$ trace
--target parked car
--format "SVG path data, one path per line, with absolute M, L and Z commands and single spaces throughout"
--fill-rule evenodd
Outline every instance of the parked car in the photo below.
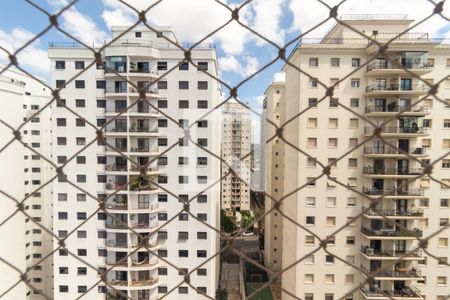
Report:
M 246 232 L 242 233 L 242 236 L 246 237 L 253 236 L 254 236 L 254 232 L 249 231 L 251 232 Z

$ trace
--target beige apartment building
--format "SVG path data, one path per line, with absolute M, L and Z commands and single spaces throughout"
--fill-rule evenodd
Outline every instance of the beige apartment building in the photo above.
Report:
M 429 239 L 427 250 L 436 256 L 440 261 L 417 249 L 420 238 L 429 236 L 448 224 L 450 215 L 450 189 L 425 177 L 408 182 L 423 171 L 423 165 L 438 159 L 450 149 L 450 47 L 424 33 L 409 32 L 394 40 L 384 55 L 377 55 L 378 47 L 344 26 L 337 24 L 320 40 L 303 39 L 288 60 L 311 76 L 305 75 L 288 65 L 284 67 L 286 83 L 272 83 L 266 91 L 267 115 L 272 122 L 281 124 L 300 114 L 285 126 L 283 136 L 290 143 L 308 153 L 310 158 L 276 138 L 267 144 L 267 192 L 276 198 L 289 194 L 281 206 L 282 212 L 303 227 L 273 213 L 266 218 L 265 231 L 265 263 L 275 269 L 284 269 L 302 259 L 299 263 L 282 274 L 283 299 L 293 299 L 292 294 L 304 300 L 323 299 L 427 299 L 439 300 L 448 297 L 450 288 L 449 247 L 450 230 L 440 232 Z M 353 27 L 381 41 L 385 41 L 408 29 L 413 21 L 402 15 L 381 16 L 364 14 L 364 20 L 352 15 L 341 18 Z M 450 184 L 450 160 L 448 156 L 433 166 L 433 177 Z M 428 87 L 412 76 L 409 71 L 433 84 L 445 78 L 436 94 L 448 103 L 443 103 L 432 97 L 427 97 Z M 347 186 L 342 186 L 324 176 L 313 182 L 323 171 L 318 162 L 328 166 L 346 153 L 345 157 L 332 166 L 330 176 Z M 371 200 L 397 187 L 401 188 L 380 200 L 375 207 L 353 222 L 350 221 L 371 204 Z M 374 128 L 357 114 L 379 125 L 386 121 L 380 135 L 387 143 L 376 137 L 370 139 Z M 333 96 L 320 101 L 326 91 L 318 82 L 331 86 L 342 78 L 346 78 L 335 88 Z M 317 237 L 330 239 L 326 250 L 335 255 L 329 255 L 322 249 L 314 252 L 320 245 Z M 381 268 L 387 268 L 366 283 L 368 273 L 375 272 Z M 274 127 L 267 123 L 267 138 L 274 134 Z M 356 114 L 341 107 L 339 103 L 351 108 Z M 348 153 L 347 152 L 367 140 L 364 145 Z M 290 193 L 308 182 L 299 192 Z M 408 254 L 401 262 L 391 263 Z M 268 198 L 265 204 L 270 208 L 271 202 Z M 342 225 L 346 227 L 335 234 Z M 402 150 L 391 148 L 388 143 Z
M 251 157 L 250 153 L 251 149 L 251 135 L 250 137 L 251 119 L 250 114 L 246 108 L 237 102 L 226 102 L 222 113 L 223 121 L 222 159 L 228 163 L 222 165 L 222 177 L 230 172 L 229 168 L 227 164 L 233 168 L 233 172 L 221 180 L 221 207 L 226 211 L 228 215 L 234 215 L 236 211 L 250 210 L 250 186 L 245 183 L 250 183 L 251 179 Z

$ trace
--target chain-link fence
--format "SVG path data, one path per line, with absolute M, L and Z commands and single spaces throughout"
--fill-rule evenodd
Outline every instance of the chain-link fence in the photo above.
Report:
M 11 196 L 8 190 L 1 190 L 3 201 L 13 201 L 17 206 L 17 211 L 9 218 L 2 221 L 2 225 L 15 215 L 21 215 L 34 223 L 57 242 L 53 250 L 27 269 L 31 269 L 62 250 L 99 274 L 101 278 L 77 298 L 81 297 L 99 285 L 103 285 L 118 296 L 129 298 L 126 292 L 116 289 L 107 279 L 107 273 L 125 261 L 140 249 L 145 249 L 167 265 L 184 273 L 184 279 L 159 298 L 164 299 L 183 284 L 200 293 L 190 282 L 190 275 L 208 262 L 219 258 L 224 251 L 231 251 L 242 259 L 266 271 L 270 279 L 246 297 L 250 299 L 269 286 L 277 286 L 283 294 L 301 300 L 305 295 L 298 295 L 280 285 L 280 279 L 285 272 L 296 267 L 309 256 L 321 250 L 367 277 L 338 297 L 342 299 L 356 291 L 396 264 L 420 250 L 427 254 L 429 260 L 438 260 L 441 265 L 449 268 L 450 264 L 428 250 L 428 241 L 449 229 L 450 224 L 444 224 L 428 236 L 419 235 L 386 215 L 380 214 L 382 221 L 407 233 L 418 241 L 416 248 L 406 252 L 376 271 L 368 271 L 347 261 L 341 254 L 332 252 L 327 246 L 332 238 L 376 207 L 384 198 L 397 193 L 414 181 L 426 177 L 449 189 L 448 183 L 433 175 L 433 170 L 450 152 L 444 151 L 433 161 L 425 163 L 384 137 L 389 122 L 400 117 L 430 97 L 444 105 L 449 104 L 438 95 L 449 74 L 432 84 L 404 65 L 390 59 L 386 53 L 395 42 L 407 36 L 409 31 L 437 16 L 449 22 L 449 17 L 443 13 L 444 1 L 436 2 L 425 0 L 435 6 L 431 12 L 424 11 L 422 19 L 406 30 L 381 40 L 355 29 L 343 19 L 339 18 L 339 10 L 345 0 L 332 7 L 323 0 L 316 1 L 329 11 L 329 15 L 284 45 L 279 45 L 246 24 L 240 18 L 240 12 L 253 1 L 247 1 L 232 7 L 218 0 L 204 0 L 215 2 L 229 13 L 229 20 L 192 45 L 182 45 L 163 35 L 158 35 L 174 48 L 184 52 L 184 59 L 146 86 L 137 86 L 118 71 L 107 67 L 102 53 L 125 34 L 138 26 L 143 26 L 158 34 L 158 30 L 147 21 L 146 14 L 165 0 L 157 1 L 141 12 L 123 0 L 118 1 L 136 13 L 135 23 L 120 35 L 98 48 L 94 48 L 64 30 L 59 22 L 62 15 L 82 0 L 72 1 L 54 15 L 30 0 L 25 0 L 40 13 L 45 14 L 50 21 L 47 27 L 13 53 L 0 48 L 9 58 L 9 62 L 0 74 L 15 66 L 52 91 L 52 100 L 42 107 L 16 128 L 1 120 L 2 125 L 10 128 L 11 136 L 1 149 L 0 154 L 14 142 L 18 142 L 29 151 L 49 163 L 56 170 L 52 177 L 23 199 Z M 336 87 L 357 72 L 368 67 L 379 56 L 385 57 L 389 63 L 424 85 L 426 94 L 413 104 L 404 107 L 380 124 L 341 102 L 336 103 L 339 107 L 351 113 L 357 118 L 369 124 L 364 139 L 330 164 L 316 161 L 322 169 L 321 174 L 293 190 L 285 191 L 282 197 L 276 197 L 265 191 L 266 203 L 272 202 L 272 208 L 253 221 L 262 223 L 269 214 L 276 211 L 287 221 L 318 239 L 319 244 L 314 250 L 289 265 L 284 265 L 281 271 L 275 272 L 247 255 L 234 246 L 235 239 L 254 225 L 250 224 L 231 235 L 226 234 L 216 227 L 201 219 L 190 211 L 190 203 L 205 191 L 218 184 L 227 176 L 239 177 L 222 157 L 220 153 L 213 153 L 193 139 L 190 134 L 196 122 L 183 129 L 185 139 L 228 166 L 230 171 L 203 190 L 196 191 L 196 195 L 187 200 L 169 191 L 153 177 L 148 176 L 151 164 L 180 143 L 176 142 L 143 166 L 138 164 L 114 145 L 109 144 L 104 136 L 107 125 L 139 103 L 146 103 L 161 115 L 180 127 L 179 122 L 149 101 L 149 92 L 160 80 L 186 62 L 192 65 L 221 85 L 229 97 L 198 119 L 202 120 L 230 100 L 235 100 L 261 119 L 262 114 L 239 99 L 239 90 L 247 81 L 257 80 L 256 76 L 278 61 L 284 62 L 287 68 L 292 68 L 307 77 L 316 78 L 306 70 L 293 64 L 286 49 L 297 48 L 308 42 L 306 35 L 332 19 L 359 36 L 375 49 L 367 61 L 357 67 L 350 73 L 330 85 L 316 77 L 317 85 L 324 90 L 323 97 L 318 100 L 316 105 L 333 98 Z M 129 226 L 107 208 L 106 201 L 122 190 L 127 190 L 131 183 L 129 182 L 101 199 L 85 190 L 74 182 L 65 178 L 65 167 L 87 148 L 97 142 L 103 144 L 127 161 L 139 171 L 138 181 L 140 186 L 155 186 L 184 203 L 183 209 L 177 214 L 169 217 L 160 227 L 164 227 L 184 213 L 220 235 L 222 242 L 221 250 L 211 255 L 199 266 L 187 272 L 171 262 L 170 257 L 162 257 L 149 245 L 148 239 L 158 231 L 151 231 L 146 237 Z M 233 86 L 195 64 L 191 57 L 192 51 L 230 23 L 237 23 L 278 50 L 278 55 L 250 76 Z M 375 138 L 380 140 L 391 149 L 420 164 L 422 168 L 394 189 L 382 191 L 373 197 L 361 190 L 350 186 L 341 179 L 330 176 L 332 165 L 340 161 Z M 346 224 L 335 230 L 330 236 L 321 236 L 298 220 L 290 217 L 283 209 L 283 203 L 289 197 L 297 194 L 310 184 L 323 177 L 369 201 L 370 205 Z M 60 92 L 88 69 L 101 64 L 106 71 L 115 75 L 139 93 L 138 101 L 122 110 L 100 127 L 65 105 L 60 96 Z M 40 115 L 44 110 L 48 110 L 50 105 L 57 105 L 64 108 L 91 127 L 96 137 L 75 153 L 63 165 L 58 165 L 49 157 L 45 157 L 22 141 L 21 131 L 31 119 Z M 50 86 L 21 67 L 18 55 L 51 29 L 55 29 L 84 48 L 90 50 L 95 59 L 58 89 Z M 105 270 L 100 270 L 66 247 L 65 241 L 87 222 L 99 213 L 103 212 L 114 221 L 139 237 L 141 242 L 132 252 Z M 61 238 L 30 216 L 24 207 L 33 193 L 38 193 L 59 178 L 63 178 L 67 183 L 88 196 L 88 201 L 97 201 L 98 209 L 69 232 L 66 237 Z M 288 149 L 294 149 L 305 158 L 315 159 L 306 149 L 302 149 L 283 136 L 285 127 L 301 116 L 309 113 L 311 106 L 288 119 L 280 127 L 268 117 L 262 125 L 274 128 L 276 135 L 267 137 L 266 144 L 271 145 L 275 139 L 281 140 Z M 26 284 L 32 291 L 36 288 L 28 279 L 26 270 L 23 274 L 14 262 L 0 258 L 3 263 L 10 267 L 11 276 L 17 276 L 17 283 L 2 293 L 1 298 L 8 299 L 8 292 L 20 283 Z M 383 297 L 395 300 L 399 296 L 380 290 Z M 242 154 L 242 161 L 252 153 Z M 53 295 L 44 294 L 45 298 L 53 299 Z M 202 297 L 213 299 L 210 295 Z M 251 182 L 243 182 L 249 186 Z

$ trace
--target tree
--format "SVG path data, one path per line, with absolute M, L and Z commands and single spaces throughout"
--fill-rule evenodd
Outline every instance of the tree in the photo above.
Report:
M 220 287 L 216 290 L 216 294 L 215 299 L 218 300 L 228 300 L 228 291 L 224 288 L 220 288 Z
M 227 233 L 231 233 L 235 231 L 236 229 L 236 222 L 235 217 L 228 217 L 226 214 L 225 210 L 222 209 L 221 212 L 221 225 L 222 231 L 226 232 Z
M 254 222 L 254 218 L 248 210 L 244 210 L 240 212 L 241 214 L 241 227 L 244 228 L 253 223 Z

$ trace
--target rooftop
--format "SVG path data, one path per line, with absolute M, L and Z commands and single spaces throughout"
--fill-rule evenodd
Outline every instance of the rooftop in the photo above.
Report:
M 340 20 L 362 20 L 366 21 L 374 20 L 378 20 L 385 21 L 383 20 L 390 21 L 394 20 L 401 21 L 408 20 L 408 15 L 406 14 L 343 14 L 340 18 Z

